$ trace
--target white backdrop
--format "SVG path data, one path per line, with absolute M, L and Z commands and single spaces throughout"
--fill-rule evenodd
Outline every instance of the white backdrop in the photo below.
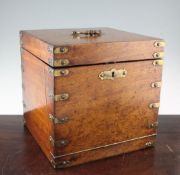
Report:
M 66 0 L 12 0 L 0 0 L 0 79 L 0 114 L 22 114 L 22 100 L 20 64 L 19 41 L 18 30 L 27 29 L 67 28 L 82 27 L 112 27 L 133 32 L 164 38 L 167 42 L 166 51 L 165 64 L 163 74 L 163 85 L 161 97 L 161 103 L 160 114 L 180 114 L 180 34 L 180 0 L 152 0 L 148 1 L 142 0 L 138 0 L 134 1 L 130 0 L 90 0 L 78 0 L 74 1 Z

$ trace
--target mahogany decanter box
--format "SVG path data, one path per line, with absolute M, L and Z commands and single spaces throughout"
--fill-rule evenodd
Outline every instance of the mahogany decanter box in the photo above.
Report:
M 153 146 L 156 140 L 158 121 L 158 110 L 160 102 L 160 97 L 161 77 L 165 42 L 161 39 L 141 35 L 122 31 L 110 28 L 100 28 L 82 29 L 60 29 L 20 31 L 21 43 L 22 70 L 23 88 L 23 95 L 24 117 L 25 125 L 29 130 L 54 168 L 62 168 L 76 165 L 133 151 Z

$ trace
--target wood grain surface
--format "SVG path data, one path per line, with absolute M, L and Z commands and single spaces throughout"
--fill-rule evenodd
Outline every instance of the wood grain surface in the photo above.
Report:
M 50 161 L 53 160 L 57 163 L 61 164 L 64 160 L 72 162 L 66 166 L 75 165 L 132 151 L 146 147 L 146 142 L 155 142 L 156 129 L 148 126 L 157 122 L 158 109 L 149 109 L 150 103 L 159 103 L 160 99 L 160 88 L 155 88 L 151 87 L 152 82 L 161 81 L 162 66 L 154 66 L 152 62 L 156 59 L 153 56 L 154 53 L 163 51 L 163 47 L 155 47 L 155 41 L 163 41 L 160 39 L 121 31 L 109 28 L 102 28 L 102 35 L 98 37 L 73 37 L 70 32 L 72 29 L 24 31 L 20 33 L 21 38 L 23 78 L 24 116 L 26 125 Z M 57 71 L 48 60 L 68 59 L 70 63 L 66 68 L 69 73 L 67 76 L 54 77 L 53 73 L 48 70 Z M 109 71 L 112 69 L 124 69 L 128 72 L 125 78 L 118 78 L 114 80 L 102 80 L 98 77 L 101 72 L 105 71 Z M 64 124 L 56 124 L 51 120 L 52 116 L 58 119 L 67 116 L 70 120 Z M 54 96 L 69 93 L 69 100 L 58 101 L 54 100 Z M 57 47 L 62 47 L 61 53 L 55 53 Z M 65 46 L 67 53 L 62 51 Z M 84 29 L 73 29 L 79 31 Z M 50 120 L 49 114 L 52 115 Z M 52 67 L 48 66 L 49 63 Z
M 25 106 L 24 113 L 26 125 L 50 161 L 53 159 L 57 162 L 67 160 L 71 162 L 68 166 L 76 165 L 85 162 L 133 151 L 134 150 L 145 148 L 146 142 L 155 142 L 155 138 L 150 136 L 156 133 L 156 129 L 149 129 L 149 125 L 157 122 L 158 109 L 149 109 L 149 104 L 159 102 L 160 96 L 160 88 L 151 88 L 151 82 L 161 81 L 162 66 L 154 66 L 152 60 L 101 65 L 68 68 L 69 74 L 63 77 L 54 77 L 48 72 L 49 66 L 45 64 L 27 51 L 22 49 L 23 81 L 23 93 Z M 127 76 L 124 78 L 118 78 L 114 80 L 102 80 L 98 77 L 101 72 L 110 70 L 112 69 L 127 69 Z M 54 95 L 65 93 L 69 93 L 69 99 L 65 101 L 54 102 L 49 96 L 50 91 Z M 68 116 L 70 120 L 64 124 L 59 124 L 55 125 L 49 118 L 49 114 L 53 115 L 57 118 Z M 59 147 L 49 141 L 51 136 L 55 142 L 63 140 L 68 140 L 69 144 Z M 125 141 L 136 139 L 127 143 Z M 147 138 L 140 138 L 145 136 Z
M 26 128 L 24 128 L 23 123 L 23 117 L 18 115 L 10 116 L 0 115 L 0 174 L 5 175 L 59 175 L 57 174 L 64 175 L 101 175 L 99 174 L 108 175 L 120 174 L 123 175 L 180 175 L 180 163 L 179 159 L 180 155 L 180 129 L 179 125 L 180 121 L 180 116 L 175 116 L 171 115 L 167 116 L 159 116 L 159 125 L 157 141 L 155 148 L 137 151 L 132 153 L 101 160 L 96 161 L 89 163 L 64 169 L 53 169 L 51 165 L 47 160 L 40 148 Z
M 58 117 L 68 116 L 71 120 L 67 123 L 62 125 L 55 125 L 55 136 L 56 140 L 64 139 L 68 139 L 70 143 L 67 145 L 58 149 L 57 154 L 61 155 L 93 148 L 118 142 L 149 135 L 156 133 L 156 129 L 149 129 L 147 125 L 157 122 L 158 109 L 149 109 L 149 104 L 160 101 L 160 88 L 151 88 L 151 82 L 161 81 L 161 76 L 162 66 L 153 66 L 152 61 L 147 61 L 123 63 L 73 68 L 69 68 L 69 74 L 65 77 L 55 77 L 55 94 L 60 94 L 64 92 L 69 93 L 69 100 L 63 101 L 55 102 L 55 116 Z M 98 76 L 101 72 L 113 69 L 127 69 L 127 76 L 124 78 L 118 78 L 114 80 L 101 80 Z

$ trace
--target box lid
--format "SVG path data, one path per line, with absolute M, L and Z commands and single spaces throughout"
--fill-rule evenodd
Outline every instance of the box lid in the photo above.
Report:
M 61 67 L 83 65 L 88 65 L 104 63 L 109 63 L 126 61 L 130 61 L 152 59 L 158 59 L 163 57 L 163 48 L 165 43 L 162 39 L 131 33 L 110 28 L 79 28 L 77 29 L 59 29 L 37 30 L 29 30 L 20 32 L 21 40 L 21 47 L 25 49 L 46 63 L 53 67 Z

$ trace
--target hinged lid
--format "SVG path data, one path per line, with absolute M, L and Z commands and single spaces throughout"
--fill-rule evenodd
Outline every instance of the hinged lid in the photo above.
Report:
M 86 29 L 80 28 L 82 29 L 57 29 L 41 30 L 21 31 L 21 47 L 22 47 L 46 63 L 53 67 L 62 67 L 80 65 L 88 65 L 104 63 L 109 63 L 125 61 L 141 60 L 152 59 L 158 59 L 163 57 L 163 48 L 165 44 L 163 40 L 161 39 L 140 35 L 109 28 L 100 28 Z

